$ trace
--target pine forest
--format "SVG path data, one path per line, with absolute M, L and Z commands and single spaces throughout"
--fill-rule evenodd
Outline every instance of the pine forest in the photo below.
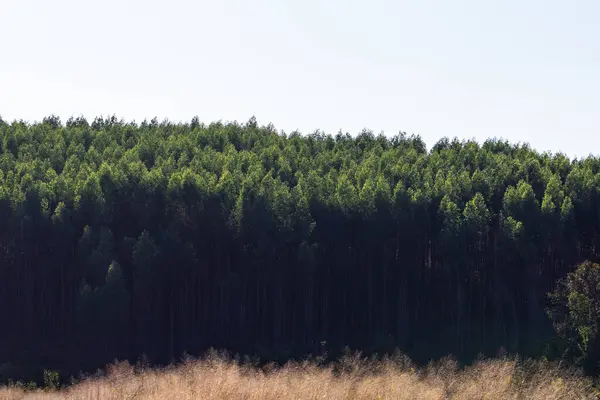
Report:
M 112 117 L 72 118 L 65 122 L 52 115 L 41 122 L 0 121 L 0 366 L 0 374 L 23 376 L 25 367 L 42 366 L 63 371 L 93 370 L 115 359 L 145 359 L 160 365 L 214 348 L 277 362 L 311 355 L 339 356 L 347 348 L 380 355 L 400 348 L 418 363 L 452 354 L 464 362 L 500 352 L 550 358 L 566 357 L 596 373 L 600 351 L 600 268 L 596 263 L 600 255 L 600 158 L 575 159 L 534 150 L 527 145 L 492 139 L 482 142 L 443 138 L 428 150 L 421 137 L 402 133 L 390 137 L 365 130 L 359 134 L 287 133 L 259 124 L 254 117 L 245 123 L 152 121 L 128 122 Z

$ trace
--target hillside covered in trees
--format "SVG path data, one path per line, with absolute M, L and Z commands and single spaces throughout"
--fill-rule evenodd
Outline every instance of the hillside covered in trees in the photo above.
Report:
M 0 365 L 45 365 L 73 370 L 98 367 L 115 358 L 137 359 L 143 354 L 154 362 L 167 362 L 185 353 L 198 354 L 212 346 L 271 359 L 339 351 L 345 346 L 370 352 L 383 352 L 398 347 L 418 361 L 449 354 L 468 359 L 480 352 L 495 353 L 500 347 L 525 354 L 543 354 L 554 332 L 547 314 L 548 294 L 580 262 L 596 259 L 600 251 L 600 160 L 592 157 L 580 160 L 533 151 L 529 147 L 491 139 L 483 143 L 442 139 L 429 152 L 421 138 L 402 134 L 390 138 L 365 131 L 359 135 L 285 134 L 251 120 L 244 124 L 158 122 L 128 123 L 113 118 L 71 119 L 65 123 L 51 116 L 36 124 L 0 121 L 0 316 Z

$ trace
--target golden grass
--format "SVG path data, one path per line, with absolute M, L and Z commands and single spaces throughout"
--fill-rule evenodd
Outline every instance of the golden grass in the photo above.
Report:
M 118 363 L 108 366 L 106 377 L 86 379 L 69 387 L 56 391 L 25 391 L 14 386 L 0 388 L 0 399 L 76 399 L 80 400 L 107 399 L 212 399 L 226 400 L 261 399 L 267 400 L 306 399 L 456 399 L 596 399 L 591 381 L 571 370 L 559 369 L 556 364 L 545 362 L 521 362 L 514 359 L 483 360 L 461 370 L 452 360 L 441 360 L 421 369 L 415 369 L 405 357 L 376 361 L 364 360 L 357 356 L 347 357 L 334 366 L 321 366 L 311 362 L 289 364 L 284 367 L 259 368 L 239 364 L 213 355 L 200 360 L 189 360 L 179 365 L 161 369 L 135 368 L 126 363 Z

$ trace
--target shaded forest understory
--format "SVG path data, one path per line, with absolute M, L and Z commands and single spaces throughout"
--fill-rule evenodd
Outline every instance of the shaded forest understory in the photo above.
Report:
M 532 151 L 529 147 L 491 139 L 483 143 L 442 139 L 429 152 L 419 137 L 399 134 L 391 138 L 365 131 L 358 135 L 285 134 L 251 120 L 244 124 L 147 122 L 130 124 L 113 118 L 71 119 L 65 123 L 51 116 L 40 123 L 0 122 L 0 310 L 4 323 L 0 332 L 0 377 L 23 374 L 33 365 L 68 371 L 91 370 L 117 358 L 136 360 L 143 354 L 152 362 L 166 363 L 186 352 L 199 355 L 212 346 L 275 361 L 325 352 L 336 357 L 345 346 L 371 353 L 399 348 L 420 363 L 449 354 L 468 361 L 480 352 L 494 354 L 501 348 L 526 355 L 558 355 L 563 349 L 553 343 L 554 329 L 547 315 L 548 293 L 580 262 L 597 259 L 600 252 L 600 160 L 592 157 L 581 160 Z

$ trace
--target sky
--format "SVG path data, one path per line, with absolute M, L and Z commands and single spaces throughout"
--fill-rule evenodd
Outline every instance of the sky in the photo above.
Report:
M 23 119 L 32 122 L 54 113 L 65 120 L 72 116 L 115 115 L 128 121 L 154 118 L 188 122 L 194 115 L 206 123 L 220 120 L 245 122 L 254 115 L 260 124 L 273 123 L 278 130 L 311 133 L 318 129 L 326 133 L 346 132 L 355 135 L 365 128 L 391 136 L 401 131 L 422 136 L 429 148 L 442 137 L 482 140 L 496 137 L 515 142 L 526 142 L 539 151 L 562 152 L 574 158 L 600 153 L 600 0 L 416 0 L 412 1 L 294 0 L 101 0 L 0 0 L 0 115 L 5 120 Z

